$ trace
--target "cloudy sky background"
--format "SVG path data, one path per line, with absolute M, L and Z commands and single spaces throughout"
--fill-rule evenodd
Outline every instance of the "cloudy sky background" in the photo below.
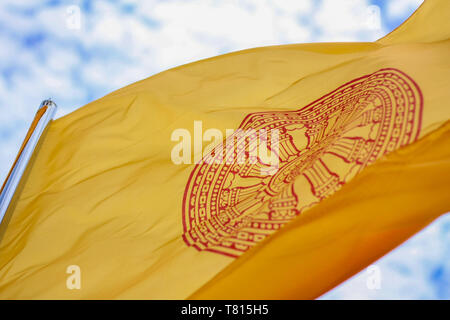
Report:
M 251 47 L 302 42 L 373 41 L 394 29 L 420 5 L 421 0 L 238 0 L 168 0 L 66 1 L 50 0 L 46 1 L 2 0 L 0 6 L 0 144 L 0 180 L 3 181 L 36 110 L 41 100 L 52 97 L 59 105 L 58 118 L 114 90 L 169 68 L 196 60 Z M 327 294 L 322 298 L 391 299 L 450 299 L 450 217 L 448 214 L 374 264 L 376 269 L 365 270 Z M 371 282 L 379 273 L 381 277 L 380 288 Z

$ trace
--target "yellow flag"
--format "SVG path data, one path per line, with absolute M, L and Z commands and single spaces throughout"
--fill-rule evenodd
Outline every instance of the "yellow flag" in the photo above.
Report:
M 450 148 L 449 101 L 450 2 L 443 0 L 427 0 L 409 20 L 391 34 L 374 43 L 329 43 L 292 45 L 258 48 L 215 57 L 169 70 L 116 91 L 52 123 L 8 218 L 2 222 L 0 233 L 0 299 L 104 299 L 315 298 L 354 274 L 402 242 L 450 208 Z M 256 141 L 259 150 L 264 141 L 277 160 L 250 157 Z

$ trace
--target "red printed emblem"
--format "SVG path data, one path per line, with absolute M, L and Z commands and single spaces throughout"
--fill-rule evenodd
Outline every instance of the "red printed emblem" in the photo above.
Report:
M 332 194 L 365 167 L 387 153 L 416 140 L 420 130 L 423 99 L 418 85 L 407 75 L 397 69 L 383 69 L 351 81 L 297 111 L 281 111 L 254 113 L 248 115 L 238 128 L 245 130 L 279 129 L 279 169 L 274 175 L 264 175 L 264 164 L 260 162 L 197 164 L 191 174 L 185 190 L 183 202 L 183 238 L 187 245 L 204 250 L 237 257 L 296 217 L 304 210 Z M 244 152 L 245 148 L 237 148 L 237 153 Z M 236 144 L 249 143 L 247 139 Z

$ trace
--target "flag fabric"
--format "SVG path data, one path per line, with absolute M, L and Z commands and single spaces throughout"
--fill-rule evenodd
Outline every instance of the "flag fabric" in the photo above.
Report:
M 443 0 L 427 0 L 404 24 L 382 39 L 368 43 L 322 43 L 276 46 L 245 50 L 200 61 L 166 71 L 116 91 L 53 122 L 39 149 L 18 197 L 0 228 L 0 299 L 209 299 L 216 298 L 279 299 L 316 298 L 379 258 L 450 209 L 450 127 L 449 123 L 450 33 L 450 2 Z M 238 136 L 239 129 L 244 132 L 269 132 L 266 141 L 273 152 L 275 145 L 269 143 L 271 129 L 280 133 L 277 146 L 279 162 L 275 169 L 263 161 L 239 160 L 255 135 Z M 175 132 L 192 133 L 187 145 L 194 146 L 192 154 L 181 152 L 184 163 L 174 164 Z M 75 289 L 68 282 L 74 269 L 79 271 L 80 283 Z M 213 128 L 225 134 L 217 142 L 207 133 Z M 234 150 L 225 142 L 228 129 L 233 129 Z M 195 147 L 198 138 L 211 142 L 212 149 Z

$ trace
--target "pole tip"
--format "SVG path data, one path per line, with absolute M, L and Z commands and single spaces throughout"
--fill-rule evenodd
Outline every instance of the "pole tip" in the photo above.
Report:
M 42 101 L 41 105 L 39 106 L 39 110 L 40 109 L 46 106 L 49 107 L 54 107 L 56 108 L 57 106 L 55 102 L 50 98 L 47 99 Z

